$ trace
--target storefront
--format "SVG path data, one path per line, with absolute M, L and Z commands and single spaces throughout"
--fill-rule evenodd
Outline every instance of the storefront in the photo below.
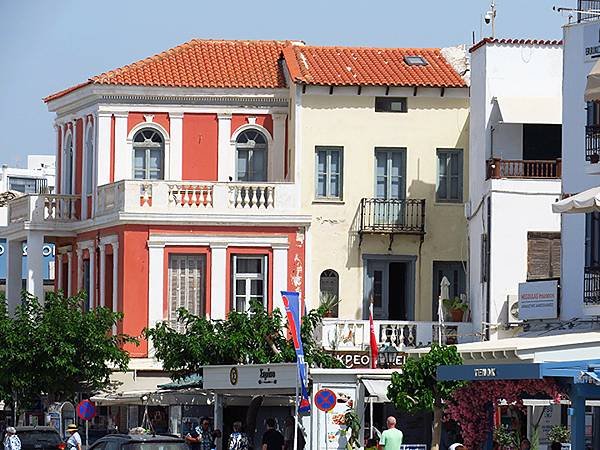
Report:
M 586 402 L 600 400 L 600 359 L 574 361 L 531 363 L 501 364 L 472 364 L 457 366 L 440 366 L 437 373 L 439 381 L 479 381 L 555 379 L 567 386 L 567 391 L 572 405 L 569 409 L 571 434 L 571 450 L 585 450 L 586 418 Z M 491 439 L 487 446 L 491 445 Z

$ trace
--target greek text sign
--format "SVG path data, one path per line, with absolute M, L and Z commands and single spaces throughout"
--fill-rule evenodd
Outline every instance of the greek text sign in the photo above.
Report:
M 552 319 L 557 317 L 558 293 L 558 280 L 550 280 L 548 281 L 537 281 L 522 283 L 519 284 L 519 319 L 523 320 L 542 319 Z
M 591 61 L 600 58 L 600 26 L 595 23 L 586 24 L 584 31 L 584 61 Z
M 203 385 L 204 389 L 214 389 L 218 390 L 225 389 L 258 389 L 262 390 L 269 389 L 295 389 L 297 380 L 297 368 L 296 364 L 273 364 L 271 365 L 248 365 L 226 366 L 207 366 L 203 368 Z

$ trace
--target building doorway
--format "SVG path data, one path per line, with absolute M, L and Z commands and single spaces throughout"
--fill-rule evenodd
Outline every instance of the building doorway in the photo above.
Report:
M 368 318 L 369 305 L 372 299 L 373 305 L 373 315 L 375 320 L 414 320 L 414 263 L 416 258 L 410 257 L 399 259 L 389 259 L 385 257 L 381 258 L 366 259 L 365 264 L 366 268 L 365 287 L 364 295 L 365 299 L 364 316 Z

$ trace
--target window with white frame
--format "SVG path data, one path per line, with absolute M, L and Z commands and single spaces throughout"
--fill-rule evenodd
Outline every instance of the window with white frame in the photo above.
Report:
M 233 287 L 232 292 L 232 310 L 239 312 L 243 312 L 249 309 L 251 301 L 254 300 L 261 302 L 267 308 L 267 273 L 268 259 L 267 255 L 232 255 L 232 283 Z
M 195 315 L 200 316 L 205 315 L 206 258 L 204 254 L 170 254 L 168 264 L 168 319 L 177 329 L 181 324 L 177 323 L 178 310 L 182 308 Z
M 266 136 L 258 130 L 254 129 L 249 129 L 240 133 L 236 140 L 236 177 L 237 181 L 249 181 L 262 182 L 267 181 L 267 162 L 268 142 Z
M 320 199 L 342 199 L 342 187 L 343 147 L 330 147 L 316 146 L 316 157 L 316 197 Z
M 93 184 L 94 162 L 93 134 L 93 128 L 89 126 L 86 136 L 85 152 L 86 164 L 86 194 L 91 195 L 93 190 L 92 188 Z
M 133 139 L 134 161 L 134 179 L 160 180 L 164 178 L 164 138 L 160 132 L 152 128 L 146 128 L 137 132 Z
M 71 194 L 73 185 L 73 143 L 72 136 L 69 132 L 65 139 L 65 143 L 63 149 L 63 163 L 64 167 L 63 171 L 64 173 L 63 177 L 64 183 L 64 194 Z

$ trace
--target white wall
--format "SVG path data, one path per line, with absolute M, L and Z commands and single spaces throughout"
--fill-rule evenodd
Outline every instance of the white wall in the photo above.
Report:
M 586 104 L 584 100 L 584 94 L 587 76 L 596 61 L 585 59 L 584 48 L 590 45 L 597 45 L 597 37 L 600 30 L 600 22 L 580 23 L 563 27 L 564 37 L 563 131 L 562 139 L 563 153 L 563 192 L 572 194 L 600 185 L 600 164 L 591 164 L 585 161 L 585 142 Z M 561 318 L 565 320 L 573 318 L 600 314 L 598 310 L 583 308 L 583 272 L 584 262 L 585 216 L 580 214 L 562 216 L 561 285 L 562 289 Z M 593 42 L 585 43 L 584 35 L 588 33 L 595 38 Z
M 498 110 L 493 97 L 560 97 L 562 82 L 562 48 L 558 46 L 488 44 L 476 49 L 471 55 L 471 103 L 470 120 L 469 193 L 470 203 L 467 207 L 469 242 L 469 290 L 473 321 L 477 330 L 486 321 L 487 285 L 481 282 L 481 234 L 489 231 L 486 200 L 489 196 L 492 202 L 490 248 L 491 253 L 490 270 L 490 323 L 495 324 L 505 321 L 506 313 L 504 307 L 507 295 L 517 292 L 518 282 L 526 280 L 527 268 L 527 231 L 560 231 L 560 219 L 551 213 L 551 205 L 560 195 L 560 181 L 520 180 L 486 180 L 486 161 L 492 154 L 492 126 L 494 156 L 506 159 L 522 159 L 522 124 L 498 124 Z

